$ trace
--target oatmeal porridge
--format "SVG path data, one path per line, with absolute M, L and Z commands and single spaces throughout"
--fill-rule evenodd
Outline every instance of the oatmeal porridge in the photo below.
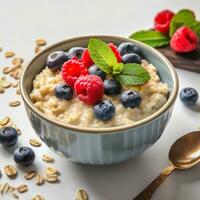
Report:
M 122 43 L 117 47 L 113 44 L 109 42 L 108 46 L 112 51 L 111 56 L 115 55 L 118 63 L 123 63 L 123 67 L 132 68 L 137 68 L 141 70 L 142 78 L 138 74 L 138 80 L 136 76 L 130 79 L 135 84 L 126 84 L 127 79 L 121 79 L 127 76 L 120 76 L 120 74 L 112 75 L 112 72 L 106 71 L 105 67 L 99 67 L 100 65 L 95 59 L 92 49 L 80 47 L 74 47 L 67 52 L 59 51 L 53 53 L 47 59 L 47 65 L 35 78 L 33 82 L 33 88 L 30 97 L 35 106 L 47 116 L 53 119 L 64 123 L 81 127 L 114 127 L 128 124 L 132 124 L 151 115 L 162 107 L 167 101 L 169 90 L 167 84 L 161 81 L 156 67 L 146 61 L 142 56 L 137 48 L 131 50 L 132 45 L 136 44 L 128 44 Z M 138 84 L 137 80 L 144 81 Z M 123 73 L 123 68 L 120 72 Z

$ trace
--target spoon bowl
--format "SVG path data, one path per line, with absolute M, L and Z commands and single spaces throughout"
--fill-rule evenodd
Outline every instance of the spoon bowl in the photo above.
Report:
M 189 133 L 181 137 L 177 140 L 175 142 L 171 147 L 169 153 L 169 161 L 171 165 L 178 169 L 185 169 L 190 168 L 197 164 L 199 161 L 200 163 L 200 131 L 196 131 Z

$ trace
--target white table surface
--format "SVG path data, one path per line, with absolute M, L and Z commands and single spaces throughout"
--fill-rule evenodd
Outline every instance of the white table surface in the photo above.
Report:
M 99 1 L 95 0 L 42 0 L 44 1 L 36 0 L 32 1 L 22 0 L 18 1 L 4 0 L 0 0 L 0 46 L 7 50 L 13 50 L 27 61 L 33 56 L 34 42 L 37 37 L 44 37 L 48 42 L 48 44 L 73 36 L 92 34 L 110 34 L 128 36 L 132 31 L 150 27 L 153 23 L 153 17 L 157 11 L 167 8 L 175 10 L 182 8 L 190 8 L 194 10 L 200 18 L 200 5 L 199 0 L 184 0 L 180 1 L 174 0 L 164 0 L 150 1 L 142 0 L 138 1 L 134 0 L 125 0 L 121 1 L 113 0 L 103 0 Z M 35 166 L 39 172 L 42 172 L 47 165 L 41 160 L 42 153 L 47 153 L 53 156 L 56 160 L 55 165 L 61 172 L 61 183 L 57 184 L 52 184 L 46 183 L 42 186 L 36 186 L 33 181 L 24 181 L 23 176 L 24 169 L 18 168 L 19 174 L 15 180 L 9 180 L 5 175 L 0 179 L 0 183 L 7 182 L 13 184 L 28 183 L 30 190 L 25 194 L 21 195 L 21 200 L 30 200 L 34 195 L 39 194 L 43 195 L 46 200 L 73 200 L 76 189 L 83 188 L 88 192 L 91 200 L 130 200 L 160 173 L 162 169 L 168 165 L 167 157 L 170 145 L 179 137 L 183 134 L 197 129 L 200 125 L 200 112 L 194 111 L 182 105 L 179 99 L 177 99 L 172 117 L 161 139 L 152 147 L 139 157 L 123 163 L 109 166 L 92 166 L 76 164 L 58 156 L 52 152 L 44 145 L 40 148 L 34 148 L 37 156 Z M 200 177 L 200 165 L 186 171 L 178 171 L 172 174 L 153 196 L 152 200 L 195 200 L 199 199 Z M 10 115 L 22 131 L 19 141 L 20 145 L 27 145 L 30 138 L 37 137 L 30 125 L 23 106 L 11 109 L 8 105 L 8 101 L 19 99 L 15 94 L 15 90 L 9 88 L 6 93 L 0 96 L 0 118 Z M 180 88 L 187 86 L 191 86 L 196 88 L 200 92 L 200 83 L 199 74 L 192 73 L 187 71 L 177 70 L 180 81 Z M 0 147 L 0 170 L 7 164 L 14 164 L 11 153 Z M 0 52 L 0 65 L 2 67 L 10 64 L 10 60 L 5 58 Z M 9 200 L 12 198 L 5 195 L 4 197 L 0 196 L 2 200 Z

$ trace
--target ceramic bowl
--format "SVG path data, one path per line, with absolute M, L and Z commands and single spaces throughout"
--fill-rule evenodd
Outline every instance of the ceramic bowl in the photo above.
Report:
M 120 162 L 137 156 L 154 144 L 161 136 L 170 118 L 175 100 L 177 95 L 178 87 L 178 78 L 173 66 L 163 55 L 156 50 L 140 42 L 117 36 L 83 36 L 65 40 L 50 46 L 34 57 L 25 68 L 21 76 L 20 85 L 21 93 L 28 117 L 35 131 L 44 142 L 53 150 L 74 162 L 92 164 L 110 164 Z M 81 46 L 86 47 L 90 38 L 98 38 L 107 42 L 112 42 L 116 44 L 123 42 L 133 42 L 137 44 L 148 61 L 157 67 L 160 77 L 163 82 L 167 83 L 170 90 L 169 97 L 164 106 L 152 115 L 142 120 L 135 123 L 118 127 L 104 128 L 81 128 L 76 126 L 64 124 L 64 123 L 51 119 L 34 106 L 29 96 L 32 89 L 32 83 L 36 75 L 41 72 L 44 67 L 45 69 L 45 62 L 48 55 L 55 50 L 67 50 L 75 46 Z

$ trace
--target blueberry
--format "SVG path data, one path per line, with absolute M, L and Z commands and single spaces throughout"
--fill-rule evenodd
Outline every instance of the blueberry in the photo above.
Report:
M 93 65 L 89 68 L 89 72 L 91 75 L 95 75 L 99 76 L 102 80 L 105 80 L 106 77 L 106 73 L 103 71 L 98 67 L 94 64 L 95 65 Z
M 68 51 L 68 55 L 71 60 L 73 57 L 78 57 L 76 58 L 81 59 L 83 51 L 86 49 L 82 47 L 73 47 Z
M 0 143 L 4 146 L 12 146 L 16 144 L 18 140 L 18 133 L 16 129 L 12 127 L 8 126 L 10 127 L 4 127 L 0 129 Z
M 31 148 L 27 147 L 21 147 L 17 149 L 16 149 L 14 153 L 14 159 L 17 164 L 24 166 L 28 166 L 32 165 L 33 161 L 34 163 L 35 158 L 35 154 L 33 150 Z
M 115 113 L 115 108 L 113 104 L 111 104 L 113 103 L 107 100 L 105 100 L 101 102 L 100 103 L 95 105 L 93 109 L 94 114 L 96 118 L 103 121 L 110 120 L 113 116 Z
M 143 55 L 141 51 L 138 46 L 131 42 L 123 42 L 125 43 L 121 43 L 118 47 L 118 51 L 119 51 L 121 56 L 126 55 L 124 54 L 134 53 L 138 55 L 142 58 L 143 58 Z
M 126 54 L 122 56 L 122 61 L 124 64 L 131 63 L 141 64 L 142 62 L 141 57 L 138 55 L 134 53 L 128 53 L 130 54 Z
M 180 92 L 180 98 L 184 104 L 188 105 L 192 105 L 196 104 L 197 101 L 199 97 L 198 93 L 194 88 L 186 87 L 187 88 L 183 88 Z
M 73 96 L 73 92 L 72 88 L 65 84 L 65 83 L 61 83 L 56 85 L 54 90 L 55 94 L 56 97 L 60 99 L 70 100 Z
M 64 51 L 54 51 L 56 52 L 52 52 L 47 58 L 46 65 L 49 69 L 53 70 L 57 70 L 61 68 L 62 64 L 68 60 L 69 59 L 67 55 Z
M 106 79 L 104 82 L 104 91 L 106 95 L 116 95 L 120 94 L 121 90 L 121 86 L 120 83 L 119 83 L 114 79 Z
M 141 99 L 142 101 L 140 94 L 138 92 L 130 90 L 123 92 L 120 97 L 120 101 L 125 108 L 129 108 L 127 107 L 133 108 L 138 107 L 141 103 Z

